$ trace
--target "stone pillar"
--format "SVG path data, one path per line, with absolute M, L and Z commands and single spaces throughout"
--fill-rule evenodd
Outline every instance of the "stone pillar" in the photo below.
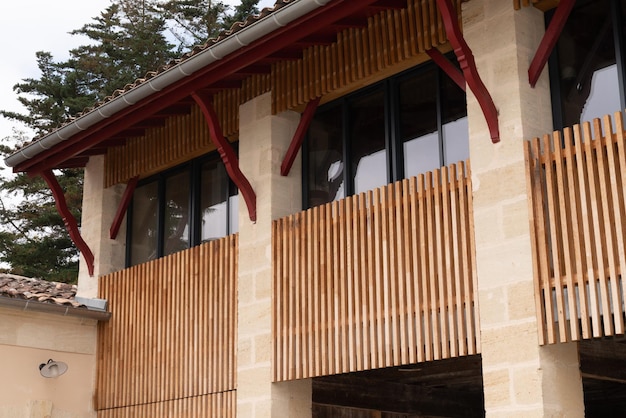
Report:
M 480 0 L 463 3 L 463 25 L 465 37 L 476 58 L 479 72 L 492 96 L 499 111 L 501 143 L 492 144 L 483 114 L 473 95 L 468 90 L 468 111 L 470 135 L 470 149 L 474 194 L 474 211 L 484 392 L 487 417 L 536 417 L 553 416 L 584 417 L 584 408 L 582 386 L 576 343 L 540 347 L 538 343 L 538 327 L 534 295 L 532 261 L 523 141 L 553 131 L 547 67 L 534 89 L 529 86 L 527 71 L 544 31 L 543 13 L 531 6 L 515 12 L 511 0 Z
M 277 417 L 311 417 L 311 379 L 280 383 L 272 383 L 272 367 L 271 363 L 272 343 L 271 320 L 272 300 L 271 221 L 301 210 L 301 164 L 298 158 L 287 177 L 280 176 L 280 165 L 298 124 L 300 116 L 294 112 L 286 112 L 273 116 L 271 112 L 271 95 L 267 93 L 240 106 L 239 161 L 241 169 L 251 183 L 257 198 L 257 223 L 251 223 L 243 198 L 239 198 L 239 252 L 237 374 L 237 416 L 242 418 Z
M 81 226 L 81 235 L 94 254 L 94 275 L 90 277 L 85 260 L 81 257 L 80 262 L 77 295 L 84 297 L 97 297 L 97 281 L 98 277 L 124 268 L 125 262 L 125 237 L 126 223 L 123 222 L 116 240 L 109 239 L 109 231 L 124 190 L 123 184 L 104 189 L 104 156 L 92 156 L 85 168 Z

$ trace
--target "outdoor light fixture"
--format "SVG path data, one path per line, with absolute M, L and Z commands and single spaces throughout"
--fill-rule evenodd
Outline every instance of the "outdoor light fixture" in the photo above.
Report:
M 39 365 L 40 372 L 43 377 L 48 378 L 55 378 L 63 374 L 67 371 L 68 367 L 66 363 L 49 359 L 47 363 L 43 363 Z

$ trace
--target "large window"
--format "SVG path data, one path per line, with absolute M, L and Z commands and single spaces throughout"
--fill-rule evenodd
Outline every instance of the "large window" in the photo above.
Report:
M 626 108 L 624 86 L 625 77 L 623 61 L 624 53 L 624 43 L 626 0 L 578 0 L 569 17 L 550 60 L 550 70 L 554 123 L 556 129 L 560 129 Z M 551 14 L 546 17 L 549 23 Z
M 223 164 L 216 152 L 193 161 L 143 181 L 136 187 L 128 218 L 127 255 L 127 265 L 134 265 L 189 248 L 203 242 L 220 238 L 237 231 L 237 189 L 230 180 Z
M 461 160 L 468 158 L 469 152 L 466 101 L 465 93 L 434 64 L 430 63 L 396 76 L 321 107 L 313 119 L 304 148 L 303 167 L 304 178 L 303 185 L 304 207 L 312 207 L 371 189 Z

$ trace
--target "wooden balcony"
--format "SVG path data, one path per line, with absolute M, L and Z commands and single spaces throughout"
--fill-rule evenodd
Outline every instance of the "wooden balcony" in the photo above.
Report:
M 605 116 L 602 122 L 598 120 L 548 135 L 541 140 L 537 138 L 526 144 L 526 152 L 533 251 L 537 313 L 541 322 L 540 339 L 542 344 L 571 341 L 624 334 L 624 306 L 625 292 L 620 271 L 626 267 L 625 243 L 626 239 L 626 205 L 624 188 L 626 184 L 626 148 L 623 115 L 619 112 L 612 117 Z
M 320 376 L 394 366 L 479 353 L 478 323 L 471 186 L 470 165 L 458 164 L 277 220 L 273 224 L 273 290 L 274 380 L 279 381 Z
M 204 416 L 235 417 L 236 405 L 235 391 L 236 313 L 236 299 L 238 236 L 231 236 L 102 277 L 99 281 L 99 297 L 108 299 L 112 316 L 109 322 L 99 324 L 96 394 L 95 401 L 99 418 L 113 418 L 165 416 L 195 417 Z

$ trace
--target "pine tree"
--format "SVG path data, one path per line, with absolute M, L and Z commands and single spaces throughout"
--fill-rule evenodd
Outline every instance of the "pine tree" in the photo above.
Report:
M 164 64 L 190 45 L 203 42 L 231 25 L 234 20 L 245 20 L 248 13 L 258 13 L 258 0 L 245 0 L 228 15 L 229 9 L 224 3 L 201 0 L 169 1 L 161 5 L 154 0 L 116 0 L 99 15 L 72 34 L 86 36 L 90 42 L 70 51 L 70 58 L 65 62 L 56 62 L 49 52 L 38 52 L 36 57 L 41 76 L 37 78 L 27 78 L 13 87 L 27 113 L 0 111 L 0 115 L 22 124 L 40 136 L 63 124 L 66 120 L 127 84 Z M 55 207 L 54 198 L 42 178 L 19 174 L 0 179 L 0 223 L 4 226 L 0 231 L 0 262 L 8 266 L 11 273 L 59 281 L 71 282 L 76 280 L 78 269 L 78 254 Z M 82 170 L 56 170 L 55 173 L 74 216 L 80 221 L 83 178 Z M 3 139 L 6 145 L 0 146 L 0 153 L 10 154 L 29 140 L 24 133 L 16 130 L 12 137 Z M 181 39 L 191 40 L 172 45 L 165 36 L 168 30 L 181 32 Z M 16 205 L 4 204 L 9 201 L 19 201 Z M 167 28 L 168 23 L 176 27 Z

